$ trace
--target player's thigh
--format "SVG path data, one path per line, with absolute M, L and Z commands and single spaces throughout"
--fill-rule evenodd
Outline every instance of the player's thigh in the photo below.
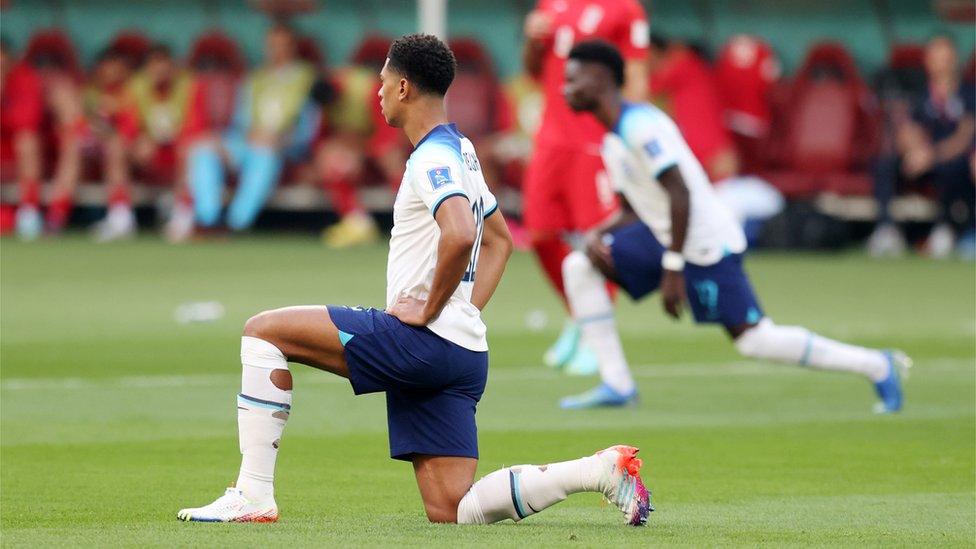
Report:
M 646 225 L 639 221 L 635 221 L 616 230 L 609 235 L 609 242 L 614 270 L 612 280 L 622 287 L 632 299 L 638 300 L 658 289 L 663 273 L 661 264 L 664 248 Z
M 573 157 L 571 163 L 566 170 L 566 202 L 570 212 L 572 226 L 573 230 L 584 231 L 590 229 L 604 220 L 618 208 L 616 196 L 599 155 L 581 151 Z
M 569 210 L 565 200 L 565 189 L 567 185 L 567 170 L 572 158 L 572 151 L 550 148 L 540 148 L 535 152 L 526 169 L 523 191 L 523 221 L 529 232 L 558 234 L 571 228 L 571 219 Z
M 457 511 L 458 505 L 473 483 L 478 459 L 467 457 L 434 456 L 428 455 L 416 455 L 413 459 L 413 465 L 417 482 L 428 518 L 432 522 L 442 522 L 453 523 L 457 521 Z
M 325 306 L 296 306 L 266 311 L 252 317 L 245 324 L 244 335 L 263 339 L 278 347 L 289 361 L 301 363 L 331 372 L 348 378 L 348 369 L 338 331 Z

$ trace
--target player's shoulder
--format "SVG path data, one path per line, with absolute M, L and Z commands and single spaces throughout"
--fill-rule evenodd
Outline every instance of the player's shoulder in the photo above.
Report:
M 467 140 L 458 130 L 454 124 L 445 124 L 436 127 L 427 134 L 416 146 L 410 157 L 411 162 L 416 164 L 439 163 L 453 164 L 461 162 L 462 156 L 462 141 Z
M 662 126 L 668 124 L 670 120 L 665 113 L 655 106 L 649 103 L 625 103 L 617 124 L 612 131 L 628 143 L 638 140 L 642 140 L 659 132 Z

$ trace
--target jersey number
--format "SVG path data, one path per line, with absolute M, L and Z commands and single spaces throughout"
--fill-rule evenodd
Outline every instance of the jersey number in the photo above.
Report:
M 476 270 L 484 228 L 484 203 L 483 198 L 479 198 L 472 206 L 472 211 L 476 227 L 476 237 L 467 269 L 462 279 L 463 282 L 474 282 Z

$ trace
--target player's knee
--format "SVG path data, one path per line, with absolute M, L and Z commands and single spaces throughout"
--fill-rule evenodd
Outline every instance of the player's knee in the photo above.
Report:
M 269 340 L 274 330 L 275 316 L 273 311 L 265 311 L 251 317 L 246 321 L 244 326 L 243 335 L 246 336 Z
M 458 519 L 457 506 L 443 505 L 445 506 L 425 505 L 425 509 L 428 520 L 432 523 L 457 523 Z
M 733 342 L 738 352 L 745 357 L 759 359 L 764 358 L 764 352 L 766 335 L 765 333 L 771 324 L 767 319 L 763 319 L 760 323 L 743 331 Z
M 586 271 L 592 268 L 589 260 L 583 252 L 577 251 L 573 251 L 565 257 L 562 264 L 563 276 L 568 279 L 573 276 Z

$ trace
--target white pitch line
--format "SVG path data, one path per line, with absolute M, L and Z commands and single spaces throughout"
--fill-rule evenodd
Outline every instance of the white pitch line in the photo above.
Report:
M 143 376 L 127 376 L 107 378 L 12 378 L 3 381 L 0 387 L 3 391 L 87 390 L 120 388 L 133 389 L 148 389 L 194 387 L 216 387 L 236 385 L 240 375 L 224 374 L 200 374 L 195 375 Z M 632 366 L 633 376 L 641 379 L 662 378 L 740 377 L 799 374 L 808 368 L 751 361 L 737 361 L 725 363 L 713 362 L 663 363 Z M 563 378 L 559 373 L 541 366 L 490 370 L 489 381 L 502 383 L 551 380 Z M 950 358 L 926 360 L 912 369 L 915 375 L 948 371 L 965 365 L 976 366 L 976 359 Z M 320 375 L 303 375 L 299 383 L 307 385 L 326 385 L 347 383 L 344 379 L 324 373 Z

